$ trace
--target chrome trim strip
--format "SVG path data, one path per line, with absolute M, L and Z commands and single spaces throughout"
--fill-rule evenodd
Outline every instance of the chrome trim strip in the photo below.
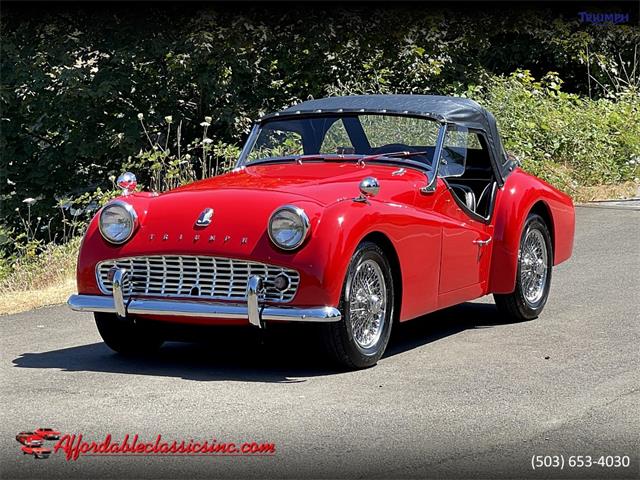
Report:
M 233 319 L 249 319 L 249 310 L 247 304 L 230 304 L 199 300 L 195 301 L 142 298 L 131 298 L 127 307 L 127 313 L 134 315 L 159 315 Z M 337 308 L 327 306 L 309 307 L 304 308 L 277 306 L 264 306 L 260 314 L 261 321 L 289 321 L 312 322 L 337 322 L 342 320 L 342 315 Z M 75 311 L 87 312 L 117 313 L 113 296 L 85 295 L 72 295 L 67 302 L 70 308 Z

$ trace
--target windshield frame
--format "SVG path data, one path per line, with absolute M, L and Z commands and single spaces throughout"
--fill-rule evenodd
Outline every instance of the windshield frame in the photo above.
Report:
M 382 155 L 378 158 L 365 160 L 372 163 L 385 163 L 398 164 L 419 170 L 424 173 L 431 172 L 437 172 L 442 148 L 441 144 L 444 138 L 444 129 L 446 129 L 446 122 L 433 116 L 421 115 L 414 113 L 406 113 L 370 111 L 346 111 L 341 112 L 327 111 L 320 113 L 294 113 L 285 115 L 277 114 L 266 116 L 255 122 L 242 150 L 236 164 L 237 169 L 246 167 L 269 164 L 294 162 L 300 159 L 304 159 L 305 155 L 291 155 L 280 157 L 269 157 L 248 162 L 247 159 L 255 144 L 263 127 L 271 122 L 292 119 L 325 117 L 327 116 L 343 118 L 361 114 L 400 117 L 408 117 L 432 121 L 439 125 L 437 137 L 433 155 L 430 166 L 422 162 L 412 161 L 410 157 L 402 158 Z M 311 161 L 336 161 L 333 157 L 339 156 L 343 161 L 356 163 L 368 155 L 362 154 L 346 154 L 341 156 L 338 154 L 328 153 L 326 154 L 307 154 L 311 157 L 315 157 Z M 316 158 L 324 156 L 333 158 L 330 160 L 324 160 Z

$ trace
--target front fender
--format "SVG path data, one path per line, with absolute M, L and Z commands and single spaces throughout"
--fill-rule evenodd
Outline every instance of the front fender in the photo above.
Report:
M 349 199 L 334 204 L 324 212 L 316 233 L 317 239 L 325 248 L 323 255 L 326 260 L 321 282 L 332 305 L 338 305 L 349 264 L 359 244 L 369 235 L 375 233 L 384 235 L 392 244 L 398 259 L 402 288 L 400 315 L 400 321 L 411 319 L 437 308 L 437 287 L 440 273 L 441 223 L 433 214 L 417 210 L 410 205 L 382 202 L 372 198 L 366 203 L 353 201 Z

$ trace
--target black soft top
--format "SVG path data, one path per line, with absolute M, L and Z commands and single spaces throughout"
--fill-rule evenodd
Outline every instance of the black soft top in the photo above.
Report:
M 471 99 L 456 97 L 433 95 L 408 95 L 362 95 L 330 97 L 306 101 L 281 111 L 264 116 L 261 121 L 273 118 L 298 115 L 344 113 L 368 113 L 401 115 L 425 117 L 442 123 L 453 124 L 470 129 L 485 132 L 490 149 L 499 167 L 505 163 L 505 156 L 494 116 L 488 111 Z

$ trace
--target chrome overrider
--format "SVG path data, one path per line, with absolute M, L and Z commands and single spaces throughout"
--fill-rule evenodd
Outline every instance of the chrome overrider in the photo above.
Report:
M 125 297 L 123 293 L 123 284 L 129 281 L 129 273 L 126 269 L 114 267 L 110 272 L 113 288 L 113 296 L 89 295 L 72 295 L 67 302 L 73 311 L 114 313 L 123 318 L 129 315 L 156 315 L 235 319 L 248 319 L 251 324 L 259 328 L 264 327 L 264 321 L 327 322 L 339 322 L 343 317 L 337 308 L 327 306 L 299 308 L 293 307 L 260 305 L 261 296 L 263 289 L 264 279 L 259 275 L 250 276 L 247 285 L 247 304 L 225 303 L 203 300 L 192 301 L 181 299 L 149 298 Z

